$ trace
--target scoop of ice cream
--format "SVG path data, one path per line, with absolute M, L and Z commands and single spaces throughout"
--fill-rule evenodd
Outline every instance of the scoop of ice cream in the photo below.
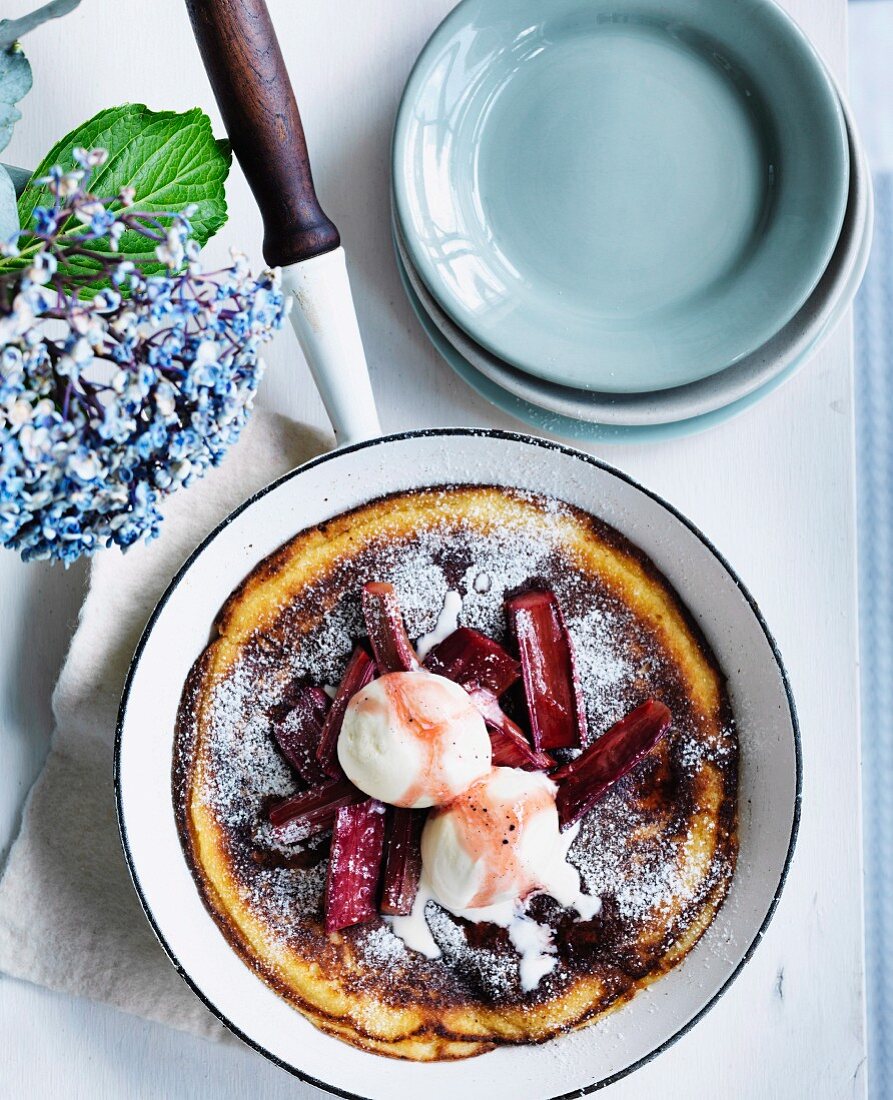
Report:
M 466 921 L 493 922 L 507 929 L 509 939 L 519 954 L 519 978 L 522 990 L 532 991 L 557 963 L 551 928 L 537 924 L 525 911 L 525 902 L 535 891 L 550 894 L 561 906 L 576 909 L 580 919 L 591 920 L 601 908 L 601 898 L 583 894 L 578 871 L 566 858 L 579 826 L 561 832 L 555 800 L 556 786 L 545 774 L 500 766 L 489 771 L 449 804 L 431 812 L 422 833 L 422 876 L 411 914 L 388 918 L 394 931 L 410 948 L 434 959 L 442 953 L 426 921 L 426 902 L 432 899 Z
M 397 806 L 419 808 L 448 803 L 491 768 L 491 746 L 485 723 L 463 688 L 445 678 L 422 670 L 387 674 L 371 682 L 349 701 L 338 742 L 338 758 L 347 777 L 369 796 Z
M 560 832 L 555 799 L 556 786 L 545 774 L 498 766 L 479 779 L 449 805 L 430 814 L 421 837 L 424 875 L 436 899 L 455 913 L 515 904 L 539 889 L 549 893 L 562 904 L 573 904 L 580 894 L 578 872 L 566 862 L 569 839 Z

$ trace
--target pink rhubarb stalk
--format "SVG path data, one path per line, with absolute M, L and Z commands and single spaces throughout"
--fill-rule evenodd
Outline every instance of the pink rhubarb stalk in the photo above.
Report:
M 562 829 L 566 829 L 588 812 L 610 787 L 631 770 L 648 754 L 667 733 L 671 724 L 671 713 L 664 704 L 654 700 L 650 700 L 628 714 L 594 742 L 577 758 L 556 771 L 551 777 L 559 786 L 556 800 Z
M 501 708 L 497 699 L 491 693 L 479 688 L 474 688 L 469 691 L 470 698 L 485 720 L 490 737 L 492 750 L 492 762 L 494 766 L 517 767 L 526 770 L 546 770 L 554 766 L 554 760 L 546 754 L 533 749 L 523 731 Z
M 304 792 L 274 805 L 269 809 L 269 818 L 277 838 L 285 842 L 299 842 L 332 827 L 339 809 L 362 801 L 367 797 L 345 778 L 341 778 Z
M 402 671 L 413 671 L 419 668 L 418 658 L 406 632 L 394 586 L 386 583 L 370 582 L 363 587 L 362 604 L 367 631 L 380 674 Z
M 302 684 L 293 697 L 294 703 L 290 710 L 273 724 L 273 736 L 283 756 L 306 784 L 311 787 L 321 785 L 326 779 L 326 774 L 317 758 L 317 752 L 330 703 L 328 696 L 321 688 Z
M 393 807 L 390 812 L 390 826 L 386 845 L 382 897 L 380 910 L 383 914 L 404 915 L 411 913 L 417 892 L 422 868 L 421 849 L 421 834 L 428 811 Z
M 502 646 L 476 630 L 462 627 L 452 633 L 429 653 L 424 663 L 426 668 L 463 686 L 487 723 L 493 749 L 493 765 L 498 766 L 517 767 L 529 770 L 541 770 L 554 766 L 551 758 L 533 750 L 523 732 L 502 710 L 498 699 L 520 676 L 520 664 Z
M 433 673 L 441 675 L 467 688 L 476 687 L 487 690 L 497 697 L 503 694 L 520 676 L 520 664 L 501 645 L 476 630 L 461 626 L 430 651 L 424 662 L 426 668 Z
M 506 610 L 520 656 L 522 680 L 527 706 L 533 744 L 538 751 L 577 747 L 586 740 L 585 709 L 577 673 L 573 645 L 554 594 L 547 590 L 531 589 L 512 596 L 506 601 Z
M 376 671 L 375 663 L 363 647 L 357 645 L 350 659 L 335 697 L 329 710 L 321 733 L 317 751 L 317 759 L 324 772 L 328 775 L 337 778 L 343 775 L 337 756 L 337 743 L 346 710 L 351 698 L 374 678 Z
M 343 807 L 338 810 L 334 827 L 325 897 L 325 927 L 327 932 L 333 932 L 374 919 L 377 914 L 376 904 L 384 850 L 386 808 L 380 801 L 368 799 L 357 804 Z

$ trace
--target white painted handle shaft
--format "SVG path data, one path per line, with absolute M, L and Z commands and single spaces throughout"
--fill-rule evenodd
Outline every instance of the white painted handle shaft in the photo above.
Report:
M 379 436 L 381 432 L 350 287 L 344 250 L 340 248 L 282 269 L 283 289 L 293 300 L 290 318 L 340 446 Z

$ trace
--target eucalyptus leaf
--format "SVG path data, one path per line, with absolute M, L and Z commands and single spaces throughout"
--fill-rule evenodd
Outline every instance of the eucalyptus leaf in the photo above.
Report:
M 46 21 L 64 16 L 76 8 L 81 0 L 49 0 L 51 1 L 28 14 L 19 18 L 0 22 L 0 49 L 7 49 L 22 37 L 38 27 Z
M 31 178 L 32 174 L 30 170 L 25 169 L 9 164 L 3 164 L 2 166 L 8 174 L 12 181 L 15 189 L 15 193 L 17 197 L 21 195 L 25 187 Z
M 27 93 L 32 85 L 32 74 L 29 62 L 19 47 L 0 50 L 0 150 L 6 147 L 10 141 L 15 123 L 22 117 L 16 105 Z M 7 21 L 0 23 L 0 34 L 2 34 Z
M 19 224 L 16 200 L 15 186 L 11 177 L 5 166 L 0 165 L 0 239 L 4 242 L 10 241 L 18 232 Z
M 177 213 L 192 205 L 196 208 L 190 219 L 195 240 L 202 246 L 226 221 L 227 213 L 224 185 L 232 159 L 228 143 L 215 141 L 209 119 L 198 107 L 183 113 L 155 112 L 140 104 L 129 104 L 102 111 L 59 141 L 42 160 L 18 201 L 20 225 L 28 231 L 35 208 L 53 204 L 49 191 L 37 183 L 55 164 L 67 169 L 75 167 L 73 151 L 76 147 L 106 149 L 109 155 L 105 164 L 95 169 L 88 184 L 91 192 L 101 198 L 116 196 L 124 186 L 134 188 L 134 208 L 146 212 Z M 155 257 L 153 242 L 130 230 L 122 236 L 117 255 L 138 264 L 148 274 L 165 270 Z M 86 286 L 97 288 L 104 284 L 97 277 L 101 264 L 85 256 L 72 263 L 69 273 L 83 279 Z M 40 242 L 23 236 L 20 245 L 21 257 L 0 260 L 0 274 L 23 266 L 40 247 Z M 77 234 L 83 228 L 73 219 L 60 229 L 64 233 Z M 106 241 L 91 242 L 91 250 L 108 251 Z
M 14 126 L 22 116 L 16 105 L 32 87 L 32 71 L 28 61 L 18 44 L 20 38 L 48 20 L 60 17 L 70 12 L 79 5 L 80 0 L 53 0 L 27 15 L 13 20 L 0 20 L 0 150 L 6 147 L 11 139 Z

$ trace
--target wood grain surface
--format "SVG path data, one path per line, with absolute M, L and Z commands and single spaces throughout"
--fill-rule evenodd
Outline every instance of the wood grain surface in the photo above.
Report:
M 322 210 L 315 191 L 308 152 L 298 107 L 265 0 L 186 0 L 193 31 L 236 158 L 249 183 L 264 222 L 263 254 L 268 264 L 284 266 L 333 250 L 340 244 L 339 232 Z

